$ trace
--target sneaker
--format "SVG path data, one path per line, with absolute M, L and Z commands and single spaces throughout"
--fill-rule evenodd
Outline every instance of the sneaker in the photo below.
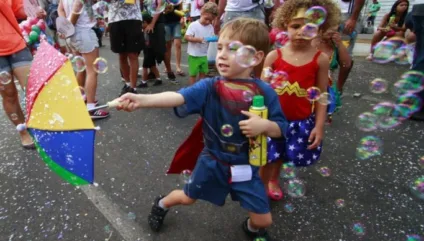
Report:
M 90 114 L 91 119 L 101 119 L 109 117 L 109 112 L 101 109 L 93 111 L 89 111 L 89 116 Z
M 150 227 L 153 231 L 158 232 L 160 229 L 163 223 L 164 219 L 166 215 L 169 210 L 165 210 L 159 206 L 159 201 L 165 196 L 160 196 L 156 198 L 154 204 L 148 217 L 148 222 Z
M 147 82 L 143 82 L 145 83 L 141 82 L 137 87 L 138 88 L 147 88 L 148 86 Z
M 265 229 L 261 229 L 257 232 L 252 232 L 248 229 L 247 224 L 247 223 L 249 219 L 250 218 L 246 218 L 242 225 L 243 230 L 249 237 L 252 241 L 269 241 L 271 240 L 268 234 Z
M 156 79 L 153 85 L 153 86 L 157 86 L 162 85 L 162 80 L 158 79 Z
M 125 84 L 121 91 L 120 95 L 118 96 L 121 96 L 125 94 L 126 93 L 132 93 L 137 94 L 137 91 L 129 86 L 128 86 Z
M 174 73 L 172 72 L 168 72 L 167 74 L 168 80 L 172 80 L 171 81 L 176 79 L 176 77 Z
M 177 80 L 175 79 L 171 80 L 170 79 L 170 83 L 177 85 L 181 83 Z

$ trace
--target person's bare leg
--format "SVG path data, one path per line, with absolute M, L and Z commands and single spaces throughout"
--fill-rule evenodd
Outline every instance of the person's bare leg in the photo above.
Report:
M 406 43 L 408 44 L 415 43 L 416 41 L 416 37 L 415 32 L 414 34 L 411 30 L 406 36 Z
M 149 80 L 148 79 L 148 68 L 144 68 L 143 66 L 142 76 L 142 80 L 145 81 Z
M 199 76 L 197 80 L 200 80 L 205 78 L 206 76 L 206 74 L 204 73 L 199 73 Z
M 139 54 L 137 53 L 128 53 L 129 65 L 129 76 L 130 84 L 131 88 L 135 89 L 136 88 L 137 78 L 139 67 L 139 62 L 138 58 Z
M 84 89 L 86 78 L 86 70 L 80 72 L 76 72 L 76 78 L 79 86 L 83 87 Z M 74 51 L 71 53 L 75 56 L 82 56 L 82 54 L 78 52 Z M 83 57 L 85 61 L 86 67 L 88 64 L 87 60 Z
M 183 190 L 174 190 L 162 199 L 162 201 L 163 205 L 167 208 L 170 208 L 177 205 L 190 205 L 196 202 L 196 200 L 194 199 L 189 198 L 184 192 Z
M 119 53 L 119 61 L 121 73 L 123 78 L 124 78 L 125 82 L 129 83 L 130 81 L 130 66 L 128 62 L 128 54 L 126 53 Z
M 97 79 L 98 75 L 94 68 L 94 64 L 93 64 L 95 60 L 99 56 L 99 52 L 98 48 L 95 48 L 92 52 L 88 53 L 82 55 L 86 62 L 86 72 L 85 91 L 87 102 L 87 104 L 93 104 L 95 103 L 95 99 L 97 86 Z
M 252 213 L 254 212 L 249 212 L 249 223 L 248 225 L 255 229 L 266 228 L 270 227 L 272 224 L 272 217 L 271 213 L 262 214 Z
M 279 160 L 272 163 L 269 163 L 265 166 L 261 168 L 261 173 L 260 171 L 262 181 L 263 181 L 267 194 L 269 189 L 272 191 L 277 191 L 279 187 L 270 182 L 271 181 L 279 180 L 279 176 L 281 171 L 282 162 L 283 161 Z
M 166 42 L 166 52 L 164 58 L 164 62 L 167 74 L 168 73 L 172 72 L 171 62 L 172 46 L 173 41 L 171 40 Z
M 385 34 L 385 33 L 379 30 L 374 34 L 374 35 L 371 42 L 371 46 L 370 53 L 373 53 L 374 49 L 373 51 L 374 46 L 384 38 Z
M 337 90 L 341 93 L 343 92 L 343 88 L 348 77 L 352 69 L 354 61 L 353 62 L 352 60 L 351 65 L 347 66 L 341 66 L 339 72 L 337 83 Z
M 174 39 L 175 50 L 176 58 L 176 68 L 178 73 L 180 73 L 182 72 L 181 65 L 181 40 L 180 38 L 178 39 Z
M 196 82 L 196 76 L 190 76 L 189 79 L 189 84 L 192 85 Z
M 159 79 L 160 78 L 160 74 L 158 69 L 156 65 L 154 66 L 153 66 L 150 68 L 151 70 L 154 74 L 156 79 Z
M 13 76 L 15 76 L 18 80 L 21 87 L 22 88 L 24 89 L 25 88 L 29 77 L 30 68 L 29 64 L 28 66 L 24 66 L 18 67 L 13 70 Z
M 1 88 L 0 93 L 2 97 L 3 103 L 3 108 L 6 114 L 10 120 L 15 126 L 25 123 L 25 118 L 20 105 L 19 101 L 18 94 L 14 81 L 13 81 L 8 84 L 0 86 Z M 33 144 L 32 138 L 26 130 L 19 132 L 22 145 L 28 145 Z

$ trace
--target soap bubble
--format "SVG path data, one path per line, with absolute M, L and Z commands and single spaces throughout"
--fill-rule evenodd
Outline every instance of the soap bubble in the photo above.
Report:
M 192 173 L 191 171 L 187 169 L 188 170 L 183 170 L 181 173 L 181 180 L 184 181 L 182 182 L 186 184 L 190 184 L 192 181 L 191 177 Z
M 285 190 L 290 197 L 297 198 L 302 197 L 305 195 L 306 191 L 306 189 L 303 181 L 299 179 L 295 178 L 296 179 L 291 179 L 286 182 L 284 186 Z
M 383 102 L 376 104 L 373 108 L 373 112 L 372 112 L 377 118 L 377 124 L 378 128 L 385 129 L 389 129 L 397 126 L 401 123 L 401 119 L 396 115 L 396 106 L 394 103 L 388 102 Z
M 411 93 L 415 93 L 420 91 L 424 89 L 424 73 L 417 71 L 407 71 L 409 72 L 405 72 L 401 77 L 402 80 L 404 80 L 410 84 L 408 91 Z
M 307 89 L 307 99 L 310 101 L 316 101 L 320 98 L 321 92 L 319 88 L 317 87 L 311 87 Z
M 359 144 L 356 150 L 356 154 L 357 158 L 361 160 L 365 160 L 370 158 L 381 154 L 383 150 L 383 144 L 381 140 L 377 137 L 373 136 L 367 136 L 362 138 L 359 142 Z
M 229 124 L 224 124 L 221 128 L 221 132 L 222 136 L 227 137 L 231 137 L 233 134 L 233 127 Z
M 270 81 L 273 75 L 273 71 L 271 67 L 266 67 L 265 69 L 264 67 L 262 71 L 263 73 L 264 80 L 269 81 Z
M 281 171 L 280 176 L 283 178 L 287 179 L 291 179 L 295 178 L 297 174 L 296 173 L 296 168 L 294 164 L 295 163 L 284 163 L 281 168 Z
M 402 80 L 399 80 L 394 83 L 392 88 L 391 91 L 394 96 L 399 97 L 399 96 L 407 94 L 412 93 L 412 94 L 416 92 L 420 89 L 419 85 L 417 85 L 405 79 L 400 79 Z
M 368 132 L 373 131 L 377 129 L 378 117 L 374 114 L 370 112 L 364 112 L 357 117 L 356 124 L 357 128 L 361 130 L 362 131 Z
M 270 9 L 274 7 L 274 1 L 272 0 L 265 0 L 263 6 L 264 4 L 264 8 L 269 9 Z
M 85 71 L 86 67 L 85 59 L 81 56 L 74 56 L 71 61 L 74 71 L 78 72 L 82 72 Z
M 409 48 L 405 45 L 402 46 L 398 48 L 394 51 L 394 62 L 401 65 L 406 65 L 410 64 L 409 61 L 408 56 L 409 58 L 408 52 L 410 52 L 410 48 Z
M 18 124 L 16 127 L 16 128 L 18 132 L 22 132 L 22 131 L 26 130 L 26 125 L 24 124 Z
M 388 85 L 387 81 L 383 79 L 379 78 L 376 78 L 370 82 L 370 90 L 373 94 L 374 93 L 378 94 L 386 92 Z
M 84 1 L 82 0 L 78 0 L 74 1 L 72 8 L 72 13 L 79 15 L 84 11 Z
M 150 15 L 154 15 L 162 13 L 165 10 L 166 6 L 166 1 L 164 0 L 145 0 L 144 2 L 144 6 L 145 4 L 147 10 Z
M 341 208 L 345 207 L 345 200 L 343 199 L 337 199 L 335 202 L 335 204 L 337 208 Z
M 10 114 L 10 118 L 13 122 L 14 121 L 18 120 L 18 115 L 16 113 L 12 113 Z
M 253 99 L 254 95 L 255 94 L 250 91 L 243 91 L 243 100 L 246 102 L 251 102 Z
M 305 12 L 305 18 L 306 18 L 308 23 L 311 23 L 319 26 L 322 25 L 325 21 L 327 17 L 327 13 L 326 9 L 320 6 L 314 6 L 310 8 Z
M 328 105 L 332 104 L 334 100 L 333 99 L 332 95 L 328 94 L 330 93 L 325 92 L 323 93 L 321 93 L 320 98 L 319 96 L 318 102 L 323 105 Z
M 424 176 L 422 176 L 414 180 L 410 186 L 411 193 L 415 196 L 422 200 L 424 200 Z
M 12 77 L 10 73 L 6 71 L 2 71 L 1 73 L 0 71 L 0 84 L 5 85 L 6 85 L 12 82 Z
M 281 82 L 288 81 L 288 74 L 286 72 L 282 71 L 276 71 L 273 73 L 272 80 L 274 82 Z
M 108 69 L 108 64 L 107 60 L 101 57 L 97 58 L 96 59 L 93 63 L 93 65 L 94 69 L 97 73 L 102 74 L 106 73 Z
M 398 109 L 400 109 L 400 117 L 407 118 L 408 118 L 414 113 L 421 109 L 422 105 L 422 101 L 421 98 L 413 94 L 407 94 L 399 97 L 396 102 Z
M 382 64 L 390 62 L 394 59 L 394 52 L 396 48 L 396 46 L 393 42 L 388 41 L 384 41 L 377 43 L 374 48 L 373 59 L 374 62 Z
M 182 3 L 182 0 L 167 0 L 167 4 L 168 3 L 172 5 L 176 6 Z
M 290 213 L 294 212 L 294 208 L 295 209 L 293 205 L 294 204 L 289 203 L 285 203 L 287 204 L 284 204 L 284 208 L 285 212 Z
M 236 55 L 236 62 L 242 67 L 247 68 L 251 67 L 256 63 L 256 59 L 255 57 L 256 53 L 256 49 L 254 47 L 250 46 L 243 46 L 237 50 Z
M 318 172 L 319 172 L 321 176 L 325 177 L 329 177 L 331 175 L 331 171 L 330 168 L 329 168 L 325 166 L 324 167 L 320 167 L 318 170 Z
M 423 241 L 422 237 L 418 235 L 414 234 L 410 234 L 408 235 L 407 236 L 407 240 L 405 241 Z
M 229 43 L 228 47 L 231 52 L 237 52 L 238 50 L 239 49 L 244 46 L 243 45 L 241 42 L 237 41 L 232 41 L 234 42 Z
M 365 234 L 365 228 L 363 224 L 359 223 L 355 223 L 352 228 L 353 233 L 357 235 L 358 236 L 364 236 Z
M 275 39 L 275 43 L 274 43 L 276 48 L 280 48 L 285 46 L 289 41 L 289 36 L 287 32 L 283 31 L 282 31 L 278 33 L 277 34 Z
M 317 36 L 319 27 L 318 26 L 318 25 L 312 23 L 308 23 L 304 25 L 301 30 L 302 32 L 302 38 L 309 40 L 315 38 Z

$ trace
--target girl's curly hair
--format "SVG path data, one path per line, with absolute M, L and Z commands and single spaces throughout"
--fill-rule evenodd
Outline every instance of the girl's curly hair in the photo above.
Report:
M 324 23 L 320 27 L 320 31 L 324 32 L 330 28 L 336 25 L 340 24 L 341 18 L 341 11 L 335 0 L 286 0 L 276 11 L 274 17 L 273 24 L 272 22 L 273 27 L 284 30 L 286 30 L 288 24 L 291 20 L 297 13 L 298 9 L 304 8 L 308 9 L 314 6 L 320 6 L 326 9 L 327 13 L 327 17 Z

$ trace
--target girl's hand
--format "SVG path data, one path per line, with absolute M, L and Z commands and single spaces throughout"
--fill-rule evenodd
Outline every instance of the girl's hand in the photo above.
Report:
M 249 117 L 249 119 L 241 121 L 239 123 L 240 128 L 242 132 L 246 137 L 251 138 L 263 133 L 266 129 L 267 124 L 266 121 L 268 120 L 262 118 L 255 114 L 251 113 L 247 111 L 241 111 L 241 113 L 248 117 Z
M 58 37 L 62 39 L 66 39 L 66 37 L 63 33 L 57 32 Z
M 341 44 L 342 42 L 341 36 L 339 32 L 334 32 L 332 35 L 331 40 L 332 38 L 332 40 L 337 46 Z
M 119 103 L 121 103 L 117 106 L 117 110 L 123 110 L 129 112 L 131 112 L 137 109 L 141 108 L 141 104 L 142 100 L 141 99 L 141 95 L 139 95 L 131 93 L 127 93 L 118 98 Z
M 312 131 L 308 139 L 308 142 L 311 143 L 313 143 L 306 148 L 309 150 L 314 149 L 318 147 L 320 144 L 323 138 L 324 130 L 323 130 L 324 128 L 323 127 L 319 128 L 320 127 L 315 127 Z

